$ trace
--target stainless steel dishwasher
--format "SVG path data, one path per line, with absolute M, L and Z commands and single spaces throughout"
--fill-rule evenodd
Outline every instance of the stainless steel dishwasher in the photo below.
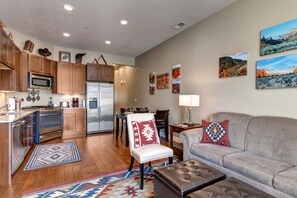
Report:
M 33 139 L 34 121 L 34 114 L 31 114 L 27 116 L 16 121 L 12 123 L 12 148 L 11 146 L 12 152 L 12 157 L 11 161 L 12 161 L 11 165 L 12 169 L 12 174 L 16 171 L 23 161 L 26 155 L 30 149 L 33 143 Z

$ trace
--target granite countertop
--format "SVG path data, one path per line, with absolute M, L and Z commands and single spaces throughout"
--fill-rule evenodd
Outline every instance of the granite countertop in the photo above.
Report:
M 13 111 L 0 111 L 0 124 L 5 123 L 10 123 L 22 118 L 37 111 L 38 110 L 27 109 L 29 110 Z M 4 114 L 6 113 L 6 115 L 2 115 Z

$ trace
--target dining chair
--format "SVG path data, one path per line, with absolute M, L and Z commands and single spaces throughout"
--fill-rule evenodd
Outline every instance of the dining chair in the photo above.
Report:
M 133 112 L 133 107 L 128 107 L 130 108 L 120 108 L 120 113 L 123 114 L 127 112 Z M 121 135 L 120 136 L 122 140 L 123 129 L 126 128 L 126 120 L 124 119 L 122 119 L 121 131 Z
M 158 130 L 158 134 L 160 137 L 160 129 L 164 129 L 165 133 L 166 141 L 168 141 L 168 132 L 169 122 L 168 118 L 169 114 L 169 110 L 156 110 L 155 118 L 156 122 L 156 125 Z
M 135 124 L 137 122 L 138 126 L 145 122 L 146 121 L 154 122 L 154 114 L 150 113 L 141 113 L 137 114 L 131 114 L 127 115 L 127 122 L 129 141 L 130 142 L 129 146 L 130 150 L 131 158 L 129 169 L 129 171 L 131 171 L 133 167 L 134 159 L 135 159 L 139 162 L 140 178 L 140 188 L 142 191 L 143 187 L 144 167 L 144 163 L 149 162 L 149 166 L 151 163 L 151 161 L 157 160 L 159 159 L 168 158 L 169 162 L 169 164 L 172 164 L 173 156 L 173 150 L 170 148 L 162 145 L 161 146 L 159 137 L 155 126 L 154 133 L 156 137 L 156 142 L 153 144 L 148 144 L 143 146 L 137 147 L 136 148 L 135 140 L 134 136 L 135 136 L 139 135 L 135 133 L 147 132 L 145 127 L 142 131 L 140 131 L 134 132 L 137 128 Z M 136 141 L 137 143 L 138 141 L 137 136 Z M 139 127 L 138 129 L 142 129 Z

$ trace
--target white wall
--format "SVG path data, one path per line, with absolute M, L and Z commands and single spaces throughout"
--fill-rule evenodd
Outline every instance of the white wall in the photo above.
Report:
M 201 98 L 200 107 L 193 109 L 193 118 L 195 122 L 200 122 L 201 119 L 205 119 L 213 113 L 220 111 L 240 112 L 255 115 L 269 115 L 290 117 L 297 118 L 296 110 L 297 92 L 296 88 L 262 90 L 255 90 L 255 61 L 288 54 L 297 53 L 297 50 L 289 51 L 262 57 L 259 56 L 259 46 L 260 30 L 297 18 L 297 14 L 296 10 L 297 4 L 297 0 L 239 0 L 234 4 L 202 21 L 183 32 L 136 58 L 136 65 L 140 67 L 135 79 L 133 88 L 135 93 L 130 96 L 129 100 L 132 104 L 135 96 L 138 98 L 138 104 L 144 106 L 148 106 L 152 109 L 162 108 L 163 109 L 170 108 L 171 122 L 179 122 L 185 119 L 184 109 L 178 106 L 178 94 L 172 94 L 171 89 L 163 90 L 156 90 L 156 95 L 149 95 L 148 82 L 148 76 L 149 72 L 156 72 L 156 74 L 171 72 L 171 66 L 178 63 L 181 63 L 181 93 L 200 94 Z M 248 67 L 248 75 L 244 77 L 237 77 L 222 79 L 218 78 L 219 62 L 219 57 L 233 53 L 245 52 L 249 52 Z

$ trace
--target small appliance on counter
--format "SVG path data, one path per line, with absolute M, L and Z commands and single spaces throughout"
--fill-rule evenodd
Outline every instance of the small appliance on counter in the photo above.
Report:
M 79 98 L 72 98 L 72 107 L 79 107 Z
M 63 108 L 69 108 L 70 106 L 69 107 L 69 102 L 63 101 L 61 102 L 60 103 L 60 107 Z

